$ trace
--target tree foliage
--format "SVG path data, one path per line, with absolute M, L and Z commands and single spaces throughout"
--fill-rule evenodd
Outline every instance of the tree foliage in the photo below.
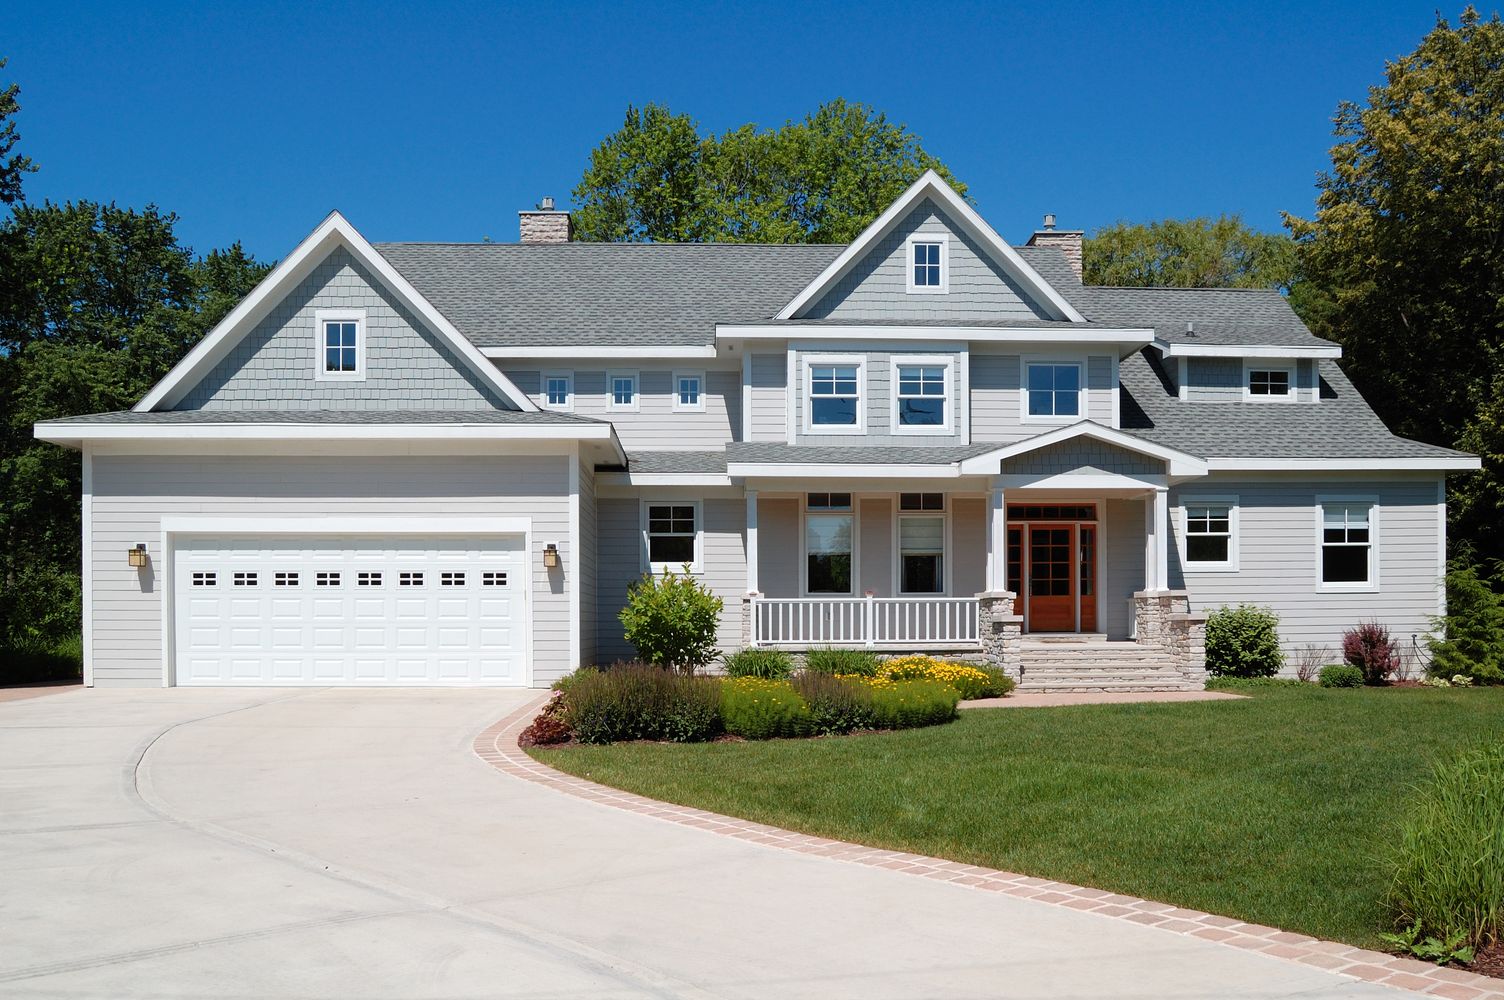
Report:
M 1296 246 L 1286 234 L 1260 232 L 1246 225 L 1238 215 L 1215 218 L 1169 219 L 1141 224 L 1122 222 L 1099 229 L 1083 242 L 1083 277 L 1087 284 L 1129 286 L 1165 286 L 1206 288 L 1232 287 L 1290 289 L 1296 280 Z
M 1504 384 L 1504 27 L 1497 15 L 1485 20 L 1469 6 L 1455 28 L 1442 18 L 1414 52 L 1387 64 L 1384 82 L 1370 89 L 1366 104 L 1344 103 L 1337 110 L 1331 170 L 1320 175 L 1317 211 L 1313 220 L 1287 216 L 1286 223 L 1300 243 L 1302 269 L 1316 291 L 1302 311 L 1317 333 L 1343 344 L 1346 371 L 1390 427 L 1402 435 L 1482 451 L 1485 471 L 1453 481 L 1454 532 L 1488 558 L 1504 554 L 1504 504 L 1499 484 L 1504 473 L 1504 437 L 1499 393 Z
M 22 180 L 25 173 L 34 171 L 36 167 L 28 157 L 12 151 L 20 139 L 14 119 L 20 109 L 19 98 L 20 89 L 18 84 L 12 83 L 7 86 L 0 87 L 0 203 L 10 205 L 22 199 Z M 0 69 L 4 69 L 8 62 L 6 58 L 0 57 Z
M 935 169 L 964 195 L 964 189 L 940 161 L 924 150 L 919 137 L 867 105 L 835 99 L 802 120 L 765 130 L 749 123 L 718 136 L 703 134 L 697 121 L 657 104 L 628 108 L 623 125 L 596 148 L 575 192 L 574 229 L 578 239 L 597 241 L 819 243 L 849 242 L 927 169 Z

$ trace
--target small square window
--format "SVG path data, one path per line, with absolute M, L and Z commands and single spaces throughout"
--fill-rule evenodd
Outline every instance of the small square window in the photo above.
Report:
M 425 575 L 421 572 L 404 571 L 399 573 L 399 586 L 421 586 Z
M 316 314 L 317 360 L 316 376 L 321 379 L 340 380 L 362 380 L 365 376 L 365 314 L 358 310 L 318 310 Z
M 357 576 L 357 585 L 362 587 L 371 586 L 380 586 L 382 582 L 382 572 L 359 572 Z
M 940 243 L 915 242 L 913 246 L 914 283 L 916 287 L 940 287 Z
M 339 586 L 342 575 L 338 572 L 316 572 L 316 586 L 324 587 L 327 586 Z
M 235 586 L 255 586 L 259 575 L 255 572 L 240 572 L 238 571 L 233 574 L 233 582 Z
M 274 574 L 274 586 L 297 586 L 299 582 L 299 572 L 279 571 Z
M 507 573 L 498 571 L 485 571 L 482 575 L 482 585 L 487 587 L 496 586 L 501 586 L 503 587 L 507 585 Z
M 1250 396 L 1271 396 L 1284 397 L 1290 395 L 1290 371 L 1276 369 L 1272 370 L 1250 370 L 1248 390 Z
M 197 571 L 192 574 L 192 585 L 196 587 L 204 586 L 211 587 L 217 585 L 217 573 L 210 571 Z
M 636 410 L 638 406 L 638 375 L 634 372 L 614 372 L 608 376 L 609 408 L 619 410 Z
M 566 373 L 547 373 L 543 379 L 543 401 L 545 408 L 559 410 L 570 410 L 573 405 L 573 399 L 572 376 Z
M 674 409 L 678 411 L 688 411 L 699 412 L 705 410 L 704 387 L 704 375 L 697 372 L 676 372 L 673 377 Z
M 1027 414 L 1032 417 L 1080 416 L 1081 367 L 1075 364 L 1028 364 L 1026 375 Z
M 464 572 L 454 572 L 446 571 L 441 573 L 440 584 L 445 587 L 456 586 L 464 586 L 466 575 Z

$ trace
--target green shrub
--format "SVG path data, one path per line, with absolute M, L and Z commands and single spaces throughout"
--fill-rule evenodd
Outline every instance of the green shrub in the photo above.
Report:
M 931 680 L 906 680 L 877 685 L 872 688 L 873 722 L 876 727 L 890 729 L 900 729 L 920 727 L 951 721 L 957 717 L 957 706 L 960 699 L 959 692 L 948 683 Z
M 866 650 L 831 648 L 810 649 L 805 655 L 805 669 L 815 673 L 835 675 L 856 675 L 869 677 L 877 675 L 880 662 L 876 654 Z
M 1430 783 L 1421 790 L 1388 861 L 1388 905 L 1397 928 L 1412 928 L 1414 937 L 1431 936 L 1441 942 L 1461 941 L 1466 946 L 1487 947 L 1504 937 L 1504 741 L 1498 740 L 1464 751 L 1437 766 Z
M 984 690 L 973 697 L 979 698 L 1004 697 L 1013 691 L 1018 683 L 1002 669 L 988 666 L 983 666 L 978 668 L 989 677 L 989 681 Z M 967 697 L 963 693 L 963 699 Z
M 620 664 L 603 671 L 578 672 L 565 689 L 563 717 L 580 743 L 601 744 L 637 739 L 697 742 L 711 739 L 721 731 L 719 680 L 699 678 L 644 664 Z
M 1446 578 L 1447 614 L 1434 621 L 1438 637 L 1431 639 L 1432 664 L 1428 672 L 1432 677 L 1448 678 L 1461 674 L 1479 683 L 1493 684 L 1504 683 L 1504 598 L 1498 577 L 1490 584 L 1475 566 L 1453 563 Z
M 1214 677 L 1207 680 L 1205 689 L 1211 691 L 1234 691 L 1268 689 L 1295 689 L 1306 687 L 1309 682 L 1293 678 L 1263 677 Z
M 791 655 L 781 650 L 752 648 L 747 648 L 725 656 L 724 661 L 727 675 L 733 678 L 742 677 L 755 677 L 767 679 L 786 679 L 793 671 L 794 663 Z
M 1362 668 L 1346 664 L 1334 664 L 1323 667 L 1319 674 L 1319 685 L 1324 688 L 1358 688 L 1363 687 L 1365 682 Z
M 807 705 L 812 733 L 823 735 L 845 734 L 860 729 L 870 729 L 874 726 L 873 690 L 868 684 L 820 673 L 804 672 L 792 680 L 792 686 Z
M 1206 627 L 1206 667 L 1211 676 L 1252 677 L 1274 676 L 1285 663 L 1278 639 L 1278 618 L 1271 610 L 1246 604 L 1235 607 L 1223 606 L 1209 616 Z
M 79 680 L 82 676 L 82 638 L 75 634 L 60 641 L 50 649 L 30 648 L 7 648 L 0 645 L 0 686 L 56 681 Z
M 12 578 L 0 578 L 0 647 L 8 647 L 28 656 L 37 665 L 52 663 L 52 654 L 67 656 L 69 644 L 78 641 L 81 618 L 81 590 L 80 575 L 76 566 L 66 570 L 51 566 L 40 560 L 28 564 L 23 559 Z M 32 676 L 30 680 L 60 679 L 52 677 Z
M 752 740 L 809 735 L 812 729 L 809 708 L 788 681 L 744 677 L 720 682 L 720 710 L 726 732 Z
M 629 587 L 627 602 L 619 614 L 627 640 L 636 648 L 640 658 L 650 663 L 691 672 L 712 662 L 723 601 L 689 574 L 675 574 L 667 570 L 657 577 L 647 574 Z

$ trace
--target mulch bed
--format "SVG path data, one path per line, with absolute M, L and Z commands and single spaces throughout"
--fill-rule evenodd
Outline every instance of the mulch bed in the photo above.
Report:
M 1476 952 L 1474 962 L 1462 967 L 1473 973 L 1481 975 L 1504 979 L 1504 938 L 1500 938 L 1492 945 Z

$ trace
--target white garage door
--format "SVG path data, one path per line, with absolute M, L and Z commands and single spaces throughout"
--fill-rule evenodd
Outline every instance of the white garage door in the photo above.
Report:
M 312 685 L 389 686 L 412 685 L 524 685 L 525 559 L 523 536 L 476 538 L 180 538 L 175 542 L 174 574 L 177 683 L 187 685 Z

